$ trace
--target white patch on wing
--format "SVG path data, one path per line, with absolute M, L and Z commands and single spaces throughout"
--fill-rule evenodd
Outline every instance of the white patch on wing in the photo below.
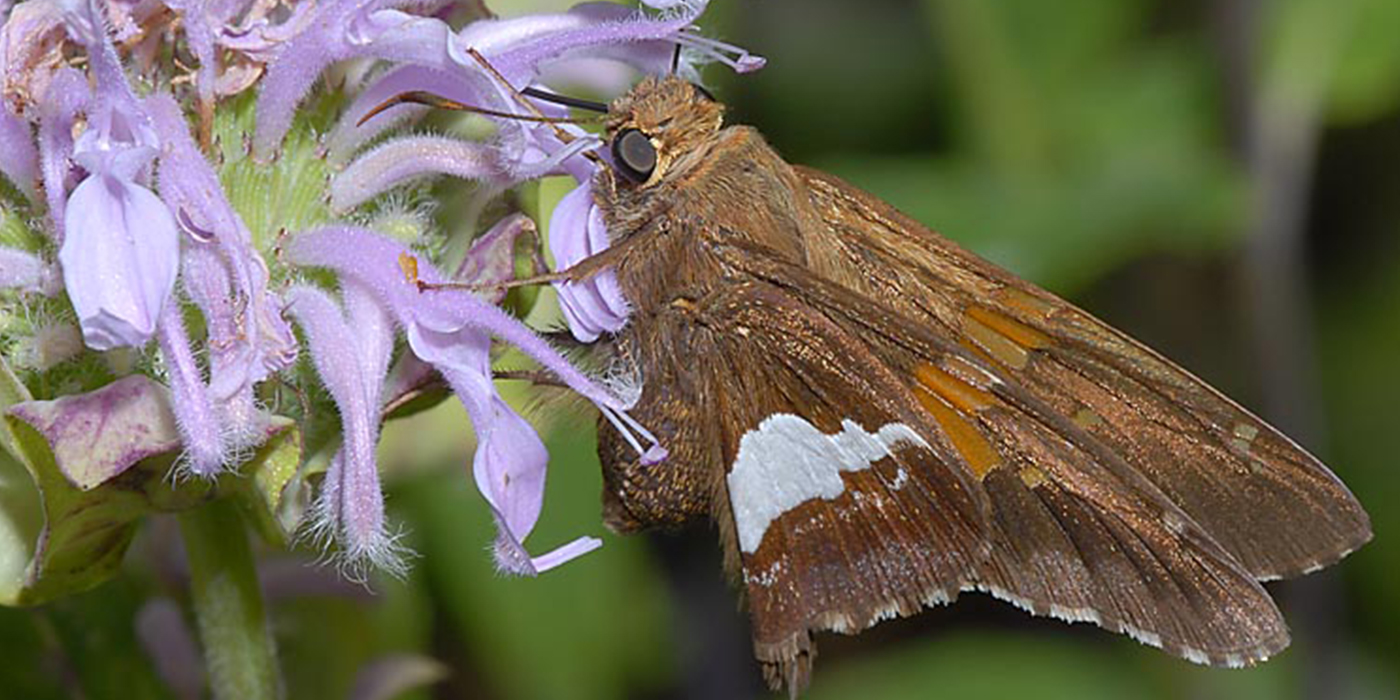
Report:
M 846 488 L 839 472 L 864 470 L 891 453 L 892 447 L 908 442 L 928 449 L 928 443 L 910 427 L 901 423 L 886 424 L 872 434 L 852 420 L 843 420 L 841 433 L 827 435 L 803 418 L 790 414 L 773 414 L 742 437 L 734 466 L 727 478 L 741 551 L 751 553 L 756 551 L 768 527 L 775 519 L 804 502 L 815 498 L 834 499 Z

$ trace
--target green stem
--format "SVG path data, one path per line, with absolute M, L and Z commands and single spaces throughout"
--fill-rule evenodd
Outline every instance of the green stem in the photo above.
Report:
M 282 696 L 279 669 L 243 520 L 235 505 L 219 499 L 180 515 L 181 529 L 189 560 L 193 600 L 213 696 L 217 700 L 273 700 Z

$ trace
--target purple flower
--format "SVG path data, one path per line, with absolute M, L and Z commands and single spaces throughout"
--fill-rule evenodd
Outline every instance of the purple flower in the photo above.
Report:
M 370 231 L 348 227 L 333 227 L 302 234 L 289 243 L 285 253 L 293 263 L 330 268 L 342 278 L 371 291 L 405 331 L 413 354 L 434 366 L 445 378 L 468 411 L 477 432 L 478 444 L 473 470 L 479 488 L 493 510 L 500 532 L 496 545 L 497 564 L 505 571 L 531 575 L 598 547 L 600 542 L 584 537 L 538 557 L 528 556 L 522 545 L 538 517 L 542 500 L 547 453 L 533 430 L 496 393 L 489 368 L 490 335 L 517 346 L 599 407 L 648 460 L 660 460 L 666 455 L 654 438 L 624 412 L 629 403 L 585 376 L 534 333 L 496 307 L 465 291 L 445 289 L 420 290 L 418 282 L 434 286 L 444 281 L 429 265 L 418 263 L 418 280 L 409 280 L 400 269 L 405 259 L 417 260 L 404 246 Z M 645 448 L 633 433 L 649 444 Z
M 580 342 L 591 343 L 605 332 L 615 332 L 625 324 L 630 312 L 630 306 L 623 295 L 613 270 L 606 270 L 590 280 L 580 283 L 566 282 L 556 283 L 560 304 L 572 333 Z M 550 225 L 550 246 L 558 268 L 566 269 L 588 257 L 599 253 L 608 247 L 607 232 L 600 212 L 592 199 L 591 183 L 585 181 L 562 198 L 555 208 Z
M 257 445 L 266 433 L 263 413 L 255 407 L 254 386 L 291 364 L 297 355 L 296 339 L 281 312 L 281 302 L 269 291 L 269 269 L 255 248 L 250 231 L 225 197 L 217 176 L 190 135 L 178 105 L 167 95 L 157 95 L 147 100 L 148 111 L 160 132 L 166 134 L 165 152 L 159 164 L 162 197 L 187 235 L 184 257 L 184 289 L 204 315 L 209 344 L 209 397 L 220 413 L 221 424 L 232 449 Z
M 120 95 L 121 88 L 99 84 L 98 106 L 90 115 L 88 128 L 74 145 L 73 159 L 89 173 L 69 196 L 64 209 L 64 236 L 59 255 L 68 294 L 78 315 L 86 345 L 97 350 L 143 345 L 153 336 L 158 319 L 172 291 L 179 265 L 179 239 L 174 219 L 159 197 L 140 183 L 146 177 L 159 149 L 159 140 L 145 115 L 128 95 Z
M 287 47 L 288 68 L 274 64 L 270 81 L 288 73 L 278 89 L 264 91 L 262 105 L 279 114 L 301 97 L 289 88 L 307 76 L 293 75 L 291 66 L 302 66 L 321 57 L 300 55 L 313 46 L 337 45 L 349 55 L 377 56 L 402 64 L 365 89 L 330 136 L 331 160 L 343 163 L 359 144 L 406 117 L 422 114 L 421 105 L 396 105 L 362 125 L 363 117 L 392 96 L 407 91 L 429 91 L 471 105 L 507 111 L 524 111 L 510 91 L 466 53 L 474 48 L 514 87 L 538 86 L 549 76 L 568 75 L 570 64 L 610 62 L 653 73 L 666 71 L 676 46 L 690 48 L 689 57 L 720 60 L 740 71 L 761 67 L 763 61 L 729 45 L 705 39 L 688 30 L 705 2 L 649 2 L 671 13 L 658 19 L 609 3 L 586 3 L 562 14 L 473 22 L 454 35 L 432 20 L 371 12 L 368 6 L 327 23 Z M 410 178 L 441 173 L 476 179 L 494 191 L 524 180 L 568 172 L 583 184 L 560 203 L 550 224 L 550 245 L 562 269 L 608 247 L 607 231 L 589 193 L 594 166 L 578 154 L 599 145 L 597 139 L 572 126 L 553 126 L 499 118 L 500 130 L 494 150 L 439 137 L 405 137 L 388 141 L 356 160 L 332 182 L 333 205 L 338 211 L 359 204 Z M 556 285 L 570 330 L 583 343 L 623 327 L 630 310 L 613 273 L 607 270 L 588 281 Z M 280 117 L 266 120 L 260 111 L 260 148 L 270 148 L 283 130 Z M 534 107 L 547 114 L 563 115 L 557 105 L 538 103 Z
M 30 22 L 54 39 L 80 45 L 87 51 L 89 78 L 68 67 L 47 75 L 42 98 L 29 114 L 38 121 L 39 164 L 66 292 L 77 314 L 86 346 L 99 350 L 144 345 L 157 334 L 172 393 L 172 404 L 185 448 L 184 462 L 194 474 L 211 477 L 227 466 L 234 451 L 261 443 L 267 434 L 264 416 L 253 401 L 253 384 L 290 363 L 295 354 L 295 338 L 266 293 L 267 269 L 224 197 L 216 175 L 193 142 L 178 104 L 162 93 L 139 101 L 130 87 L 120 59 L 95 10 L 106 9 L 109 19 L 143 16 L 150 8 L 129 3 L 37 1 Z M 208 245 L 195 245 L 183 263 L 199 272 L 187 287 L 203 312 L 210 347 L 212 387 L 206 385 L 173 293 L 182 258 L 180 218 L 185 211 L 194 211 L 205 226 L 185 225 L 186 233 Z M 10 46 L 21 46 L 20 56 L 35 52 L 33 37 L 19 34 L 11 20 L 3 35 Z M 35 67 L 10 65 L 19 84 L 32 85 Z M 162 185 L 159 197 L 151 188 L 158 162 Z M 217 309 L 212 289 L 222 290 L 224 306 Z
M 297 287 L 287 293 L 290 311 L 304 330 L 316 370 L 335 401 L 341 415 L 343 443 L 332 460 L 316 504 L 313 529 L 342 544 L 346 569 L 354 579 L 365 580 L 367 564 L 400 576 L 404 571 L 401 549 L 387 533 L 375 457 L 382 389 L 393 344 L 393 329 L 390 320 L 368 291 L 353 281 L 343 287 L 344 312 L 327 294 L 313 287 Z
M 71 165 L 74 145 L 73 128 L 80 114 L 86 109 L 91 96 L 85 77 L 70 67 L 58 72 L 47 86 L 43 101 L 38 106 L 39 129 L 38 136 L 40 174 L 52 228 L 46 232 L 57 244 L 62 242 L 67 194 L 76 183 L 80 175 Z
M 280 292 L 253 235 L 223 189 L 221 164 L 210 163 L 211 140 L 193 138 L 186 113 L 198 114 L 201 137 L 209 137 L 218 98 L 260 83 L 251 151 L 263 160 L 272 157 L 297 116 L 297 106 L 331 64 L 357 58 L 384 62 L 355 98 L 325 143 L 325 155 L 337 169 L 326 198 L 294 216 L 346 214 L 408 180 L 442 173 L 474 181 L 481 199 L 546 175 L 567 174 L 580 183 L 553 212 L 550 244 L 561 267 L 604 251 L 609 237 L 590 191 L 597 166 L 583 155 L 602 146 L 599 138 L 575 126 L 498 119 L 493 139 L 473 142 L 432 135 L 402 135 L 360 154 L 368 140 L 427 109 L 405 103 L 362 125 L 368 111 L 402 91 L 425 90 L 487 109 L 565 116 L 567 109 L 541 100 L 522 105 L 517 90 L 565 81 L 606 94 L 620 92 L 637 73 L 664 73 L 681 47 L 680 72 L 694 78 L 697 61 L 717 60 L 744 71 L 763 63 L 738 49 L 703 38 L 691 26 L 706 3 L 650 0 L 651 14 L 608 3 L 584 3 L 564 13 L 474 22 L 455 32 L 435 15 L 449 0 L 333 0 L 275 3 L 258 0 L 33 0 L 14 7 L 0 0 L 8 19 L 0 31 L 0 172 L 37 205 L 47 205 L 47 234 L 58 258 L 0 247 L 0 286 L 26 293 L 68 293 L 86 346 L 97 351 L 158 341 L 161 378 L 169 386 L 184 471 L 211 478 L 238 464 L 267 438 L 270 415 L 257 388 L 296 361 L 300 328 L 313 366 L 341 416 L 341 440 L 314 502 L 311 529 L 337 545 L 348 575 L 363 580 L 370 567 L 402 574 L 404 557 L 384 511 L 375 454 L 382 414 L 409 388 L 440 374 L 466 408 L 477 433 L 472 475 L 496 522 L 495 561 L 504 572 L 533 576 L 600 546 L 598 539 L 583 536 L 538 556 L 525 548 L 542 509 L 548 454 L 537 432 L 496 391 L 491 364 L 493 339 L 513 345 L 598 407 L 648 464 L 667 458 L 656 438 L 627 414 L 640 387 L 604 385 L 576 369 L 541 337 L 499 308 L 505 290 L 449 288 L 432 264 L 395 241 L 365 229 L 338 224 L 291 237 L 274 262 L 324 268 L 337 276 L 338 294 L 304 281 Z M 630 310 L 613 273 L 605 271 L 587 282 L 558 286 L 568 326 L 585 343 L 622 328 Z M 489 285 L 515 277 L 517 238 L 534 232 L 534 222 L 514 214 L 479 238 L 458 267 L 453 281 Z M 137 97 L 126 71 L 168 77 L 160 63 L 172 54 L 194 57 L 193 106 L 158 88 Z M 408 340 L 394 358 L 396 332 Z
M 487 145 L 434 136 L 407 136 L 390 140 L 351 161 L 359 145 L 404 119 L 422 114 L 425 108 L 409 104 L 394 106 L 367 123 L 360 123 L 368 112 L 400 92 L 423 90 L 475 106 L 514 112 L 524 111 L 512 89 L 543 85 L 553 77 L 571 75 L 570 65 L 610 63 L 655 74 L 667 70 L 676 45 L 688 48 L 683 70 L 696 58 L 718 59 L 741 71 L 757 68 L 762 60 L 689 31 L 705 3 L 655 2 L 671 12 L 658 19 L 612 4 L 585 3 L 564 14 L 473 22 L 455 34 L 437 20 L 390 9 L 392 3 L 368 1 L 322 6 L 311 26 L 286 44 L 271 65 L 260 99 L 255 151 L 267 158 L 285 133 L 295 107 L 326 64 L 351 57 L 374 57 L 398 64 L 362 91 L 331 135 L 327 148 L 332 162 L 350 164 L 331 182 L 331 208 L 345 212 L 411 178 L 444 173 L 478 181 L 488 193 L 550 174 L 569 174 L 582 183 L 558 205 L 551 221 L 551 246 L 560 267 L 567 267 L 608 247 L 607 231 L 590 194 L 595 165 L 579 155 L 601 143 L 578 128 L 501 119 L 495 143 Z M 285 250 L 292 263 L 332 268 L 346 284 L 370 290 L 404 329 L 412 355 L 432 365 L 447 381 L 467 409 L 479 438 L 472 473 L 497 522 L 496 561 L 503 571 L 532 575 L 585 553 L 601 543 L 585 537 L 540 556 L 531 556 L 523 546 L 540 514 L 548 455 L 537 435 L 495 392 L 490 369 L 491 335 L 518 346 L 595 403 L 648 463 L 663 460 L 667 452 L 624 411 L 629 402 L 597 386 L 521 325 L 471 293 L 433 288 L 423 291 L 416 283 L 439 284 L 438 275 L 397 243 L 363 230 L 340 226 L 299 235 Z M 558 285 L 565 316 L 574 335 L 585 343 L 623 327 L 630 310 L 612 271 L 606 271 L 584 283 Z M 398 264 L 407 258 L 419 265 L 419 280 L 405 279 Z M 538 101 L 532 106 L 545 114 L 563 116 L 562 107 Z M 510 85 L 503 84 L 469 53 L 476 50 Z M 365 522 L 382 523 L 377 507 Z M 349 470 L 353 460 L 346 457 L 336 468 Z M 616 75 L 607 75 L 609 86 L 617 88 Z M 337 397 L 343 417 L 348 406 Z

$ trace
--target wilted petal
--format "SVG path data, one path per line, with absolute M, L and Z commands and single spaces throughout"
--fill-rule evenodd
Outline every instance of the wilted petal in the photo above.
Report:
M 174 6 L 173 2 L 168 3 L 163 0 L 104 0 L 100 5 L 110 26 L 115 41 L 124 42 L 133 39 L 143 32 L 142 25 L 153 16 L 165 11 L 166 6 Z
M 391 140 L 365 153 L 331 181 L 331 210 L 343 213 L 397 185 L 420 177 L 445 174 L 466 179 L 488 181 L 500 179 L 502 174 L 496 167 L 491 149 L 485 144 L 435 136 L 414 136 Z
M 630 308 L 617 282 L 615 272 L 607 270 L 584 282 L 561 282 L 554 285 L 571 332 L 580 342 L 591 343 L 605 332 L 615 332 L 624 326 L 630 313 Z M 590 184 L 586 181 L 561 199 L 551 218 L 549 242 L 558 269 L 564 270 L 591 256 L 598 254 L 608 247 L 607 233 L 601 213 L 593 202 Z
M 200 103 L 212 106 L 215 96 L 219 65 L 216 43 L 224 27 L 249 4 L 247 0 L 162 0 L 164 4 L 180 13 L 188 46 L 198 61 L 198 71 L 196 75 L 196 86 Z
M 93 349 L 108 350 L 123 346 L 141 346 L 150 339 L 178 272 L 179 244 L 175 223 L 164 203 L 153 192 L 122 178 L 94 174 L 82 182 L 70 196 L 65 211 L 65 239 L 59 253 L 66 288 L 80 322 L 86 344 Z
M 57 466 L 73 485 L 84 490 L 92 489 L 118 476 L 142 459 L 173 450 L 180 445 L 180 437 L 172 418 L 164 388 L 144 375 L 131 375 L 88 393 L 62 397 L 52 401 L 35 401 L 17 404 L 9 410 L 10 414 L 34 428 L 49 444 Z
M 516 245 L 517 239 L 522 235 L 530 236 L 532 240 L 536 231 L 535 223 L 524 214 L 516 213 L 503 218 L 484 234 L 475 240 L 453 278 L 480 284 L 504 282 L 515 279 Z M 482 292 L 489 303 L 500 304 L 506 296 L 507 290 L 503 288 L 490 292 Z M 543 260 L 537 262 L 538 272 L 543 272 Z
M 16 114 L 25 115 L 32 104 L 44 101 L 50 82 L 55 74 L 63 70 L 66 45 L 71 42 L 85 43 L 96 37 L 87 0 L 31 0 L 14 7 L 0 27 L 0 73 L 5 104 Z
M 266 62 L 272 58 L 283 44 L 307 28 L 315 17 L 315 11 L 320 3 L 314 2 L 298 2 L 291 9 L 290 13 L 279 17 L 280 21 L 274 23 L 271 16 L 276 6 L 260 3 L 251 8 L 240 25 L 221 27 L 218 43 L 224 48 L 259 62 Z

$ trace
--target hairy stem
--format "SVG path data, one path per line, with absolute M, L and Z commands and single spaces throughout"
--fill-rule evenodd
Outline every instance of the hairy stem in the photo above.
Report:
M 225 501 L 215 501 L 180 515 L 181 529 L 189 560 L 193 601 L 213 698 L 220 700 L 271 700 L 282 696 L 282 685 L 271 634 L 242 517 L 234 505 Z

